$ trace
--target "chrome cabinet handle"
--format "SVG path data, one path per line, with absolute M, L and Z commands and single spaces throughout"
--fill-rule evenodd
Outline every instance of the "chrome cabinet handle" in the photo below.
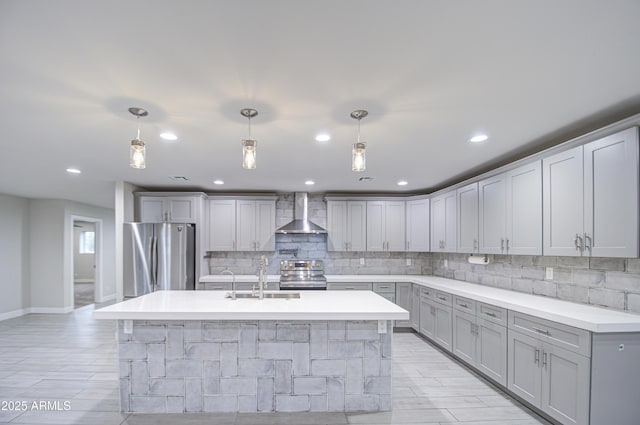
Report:
M 473 249 L 474 251 L 478 251 L 479 250 L 478 241 L 477 239 L 474 239 L 473 244 Z
M 593 242 L 591 237 L 586 233 L 584 233 L 584 239 L 585 249 L 589 250 L 590 254 L 591 253 Z
M 437 298 L 441 300 L 446 301 L 447 300 L 446 297 L 444 297 L 438 296 Z
M 489 316 L 494 318 L 498 316 L 495 313 L 491 312 L 485 312 L 485 315 Z
M 577 250 L 581 252 L 583 252 L 585 248 L 583 238 L 578 234 L 576 234 L 574 241 L 576 249 Z
M 430 309 L 431 315 L 435 315 L 435 307 L 431 306 Z
M 539 363 L 540 357 L 539 359 L 540 354 L 540 350 L 537 348 L 536 347 L 534 354 L 534 364 L 539 364 Z
M 546 370 L 547 368 L 547 352 L 545 351 L 543 351 L 543 358 L 542 365 L 543 365 Z
M 533 327 L 532 329 L 537 332 L 544 335 L 549 336 L 550 336 L 550 332 L 547 330 L 545 330 Z
M 506 250 L 508 254 L 509 248 L 509 240 L 510 239 L 506 238 Z
M 409 250 L 410 248 L 410 241 L 407 241 L 406 244 L 406 249 Z
M 505 241 L 504 238 L 501 238 L 501 252 L 504 252 L 504 245 Z
M 465 303 L 459 303 L 458 305 L 464 308 L 468 308 L 468 305 Z

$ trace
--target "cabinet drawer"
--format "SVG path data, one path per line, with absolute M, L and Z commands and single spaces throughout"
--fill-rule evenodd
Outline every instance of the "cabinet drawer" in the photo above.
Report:
M 478 317 L 485 319 L 504 326 L 507 326 L 507 310 L 503 308 L 488 304 L 482 303 L 478 303 L 477 312 L 478 310 Z
M 424 298 L 427 298 L 433 300 L 435 297 L 435 293 L 436 291 L 431 288 L 425 287 L 421 287 L 420 290 L 420 296 Z
M 445 292 L 439 291 L 435 291 L 435 293 L 434 300 L 439 303 L 450 306 L 452 305 L 452 301 L 453 297 L 451 294 Z
M 456 309 L 462 311 L 470 313 L 475 315 L 476 309 L 476 301 L 466 298 L 458 296 L 453 296 L 453 304 Z
M 509 311 L 508 316 L 508 327 L 524 334 L 531 335 L 540 340 L 568 350 L 589 357 L 591 356 L 591 336 L 590 332 L 559 323 L 527 315 L 519 312 Z
M 349 283 L 343 283 L 333 282 L 331 283 L 327 283 L 327 289 L 330 290 L 372 290 L 372 283 L 361 282 Z
M 395 283 L 373 283 L 373 291 L 377 293 L 390 293 L 395 294 Z
M 233 289 L 233 286 L 231 282 L 226 282 L 216 283 L 210 282 L 200 283 L 200 289 L 207 290 L 218 290 L 229 291 Z

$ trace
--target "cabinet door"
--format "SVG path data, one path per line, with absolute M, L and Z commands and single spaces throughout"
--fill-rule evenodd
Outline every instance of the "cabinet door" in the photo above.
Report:
M 587 424 L 589 415 L 590 362 L 589 358 L 549 344 L 544 344 L 541 361 L 542 367 L 542 382 L 541 409 L 555 419 L 564 424 Z
M 525 255 L 542 255 L 542 186 L 541 161 L 536 161 L 505 173 L 506 189 L 506 236 L 508 243 L 508 254 Z
M 444 195 L 442 195 L 431 199 L 430 206 L 430 227 L 431 243 L 430 243 L 432 252 L 440 252 L 444 251 L 444 242 L 446 235 L 445 227 L 446 223 L 446 208 Z
M 479 182 L 479 186 L 480 246 L 480 253 L 503 254 L 507 254 L 506 243 L 506 199 L 505 174 L 501 174 Z
M 456 191 L 452 191 L 431 199 L 431 250 L 435 252 L 456 252 L 457 230 L 457 224 Z
M 367 214 L 366 201 L 347 201 L 347 231 L 346 235 L 347 249 L 349 251 L 366 251 L 367 247 Z
M 256 213 L 256 242 L 257 250 L 262 251 L 275 251 L 275 232 L 276 220 L 275 216 L 276 212 L 276 208 L 275 201 L 256 201 L 256 205 L 255 209 Z
M 406 201 L 406 250 L 410 252 L 429 252 L 429 199 Z
M 434 303 L 435 311 L 434 341 L 450 352 L 452 349 L 452 308 L 438 303 Z
M 577 256 L 581 255 L 581 251 L 577 249 L 576 236 L 582 237 L 583 227 L 583 147 L 580 146 L 543 159 L 543 255 Z
M 208 222 L 209 226 L 209 230 L 208 251 L 234 251 L 236 238 L 236 200 L 209 200 L 209 218 Z
M 474 253 L 478 252 L 478 183 L 471 184 L 457 189 L 457 232 L 458 236 L 457 251 L 463 253 Z
M 386 251 L 406 251 L 406 234 L 405 221 L 406 217 L 405 208 L 405 201 L 385 201 L 385 229 L 384 233 L 387 246 L 386 247 Z
M 541 380 L 540 360 L 541 356 L 540 341 L 531 337 L 508 329 L 508 370 L 507 374 L 508 380 L 507 388 L 526 401 L 536 407 L 540 407 Z
M 455 309 L 453 311 L 453 331 L 452 352 L 455 356 L 469 364 L 475 366 L 476 362 L 476 342 L 475 323 L 476 321 L 475 316 Z
M 585 207 L 585 246 L 592 248 L 585 250 L 584 254 L 601 257 L 638 257 L 638 129 L 635 127 L 584 145 Z
M 197 219 L 197 198 L 191 197 L 168 197 L 166 200 L 166 208 L 168 215 L 168 221 L 176 223 L 196 223 Z
M 347 251 L 347 234 L 348 224 L 347 219 L 348 215 L 347 210 L 347 201 L 327 201 L 327 229 L 328 233 L 327 238 L 327 251 Z
M 256 202 L 251 200 L 236 200 L 236 221 L 237 251 L 256 251 Z
M 395 320 L 395 327 L 411 327 L 411 317 L 413 316 L 412 309 L 412 284 L 408 282 L 400 282 L 395 284 L 395 299 L 396 304 L 410 312 L 410 319 L 406 321 L 401 321 Z
M 507 387 L 507 328 L 487 320 L 478 318 L 476 330 L 477 334 L 477 353 L 476 366 L 478 370 L 501 385 Z
M 367 251 L 384 251 L 386 246 L 385 231 L 386 218 L 385 215 L 385 201 L 367 201 L 366 203 L 367 213 L 366 225 L 367 227 L 367 239 L 366 243 L 367 247 Z
M 416 284 L 412 284 L 412 296 L 411 303 L 412 301 L 411 318 L 411 326 L 415 331 L 420 332 L 420 286 Z
M 423 335 L 433 340 L 435 333 L 435 308 L 432 302 L 421 296 L 420 302 L 419 315 L 419 332 Z
M 160 223 L 166 221 L 164 205 L 165 197 L 156 197 L 140 196 L 138 201 L 139 209 L 139 221 L 145 223 Z

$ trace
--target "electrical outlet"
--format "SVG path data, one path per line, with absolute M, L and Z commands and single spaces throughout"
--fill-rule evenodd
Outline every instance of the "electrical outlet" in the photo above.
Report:
M 365 265 L 365 258 L 360 258 L 360 265 Z
M 444 264 L 444 268 L 448 268 L 448 261 L 446 258 L 443 262 Z
M 412 260 L 411 258 L 407 258 L 406 260 L 406 264 L 407 266 L 411 266 L 412 264 Z
M 124 334 L 132 334 L 133 330 L 133 320 L 124 320 L 124 324 L 123 329 Z
M 545 279 L 548 280 L 553 280 L 553 267 L 546 267 L 545 272 Z
M 378 332 L 379 334 L 383 334 L 387 333 L 387 321 L 385 320 L 378 320 Z

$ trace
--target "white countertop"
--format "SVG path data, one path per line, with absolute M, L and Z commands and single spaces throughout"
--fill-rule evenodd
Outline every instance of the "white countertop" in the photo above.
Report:
M 226 291 L 204 291 L 159 291 L 93 311 L 95 319 L 142 320 L 300 320 L 304 321 L 327 320 L 409 320 L 409 312 L 378 295 L 369 291 L 300 291 L 300 299 L 266 299 L 262 300 L 246 299 L 224 299 Z
M 533 295 L 465 282 L 433 276 L 407 275 L 326 275 L 327 281 L 332 283 L 377 282 L 411 282 L 490 304 L 586 330 L 599 333 L 628 332 L 640 332 L 640 315 L 603 308 L 541 296 Z M 200 279 L 201 282 L 208 281 L 224 282 L 229 281 L 229 276 L 205 276 Z M 269 275 L 269 281 L 278 281 L 280 276 Z M 246 277 L 241 275 L 236 277 L 237 282 Z M 249 279 L 253 278 L 257 282 L 257 276 L 245 276 Z M 220 280 L 203 280 L 220 277 L 224 278 Z

